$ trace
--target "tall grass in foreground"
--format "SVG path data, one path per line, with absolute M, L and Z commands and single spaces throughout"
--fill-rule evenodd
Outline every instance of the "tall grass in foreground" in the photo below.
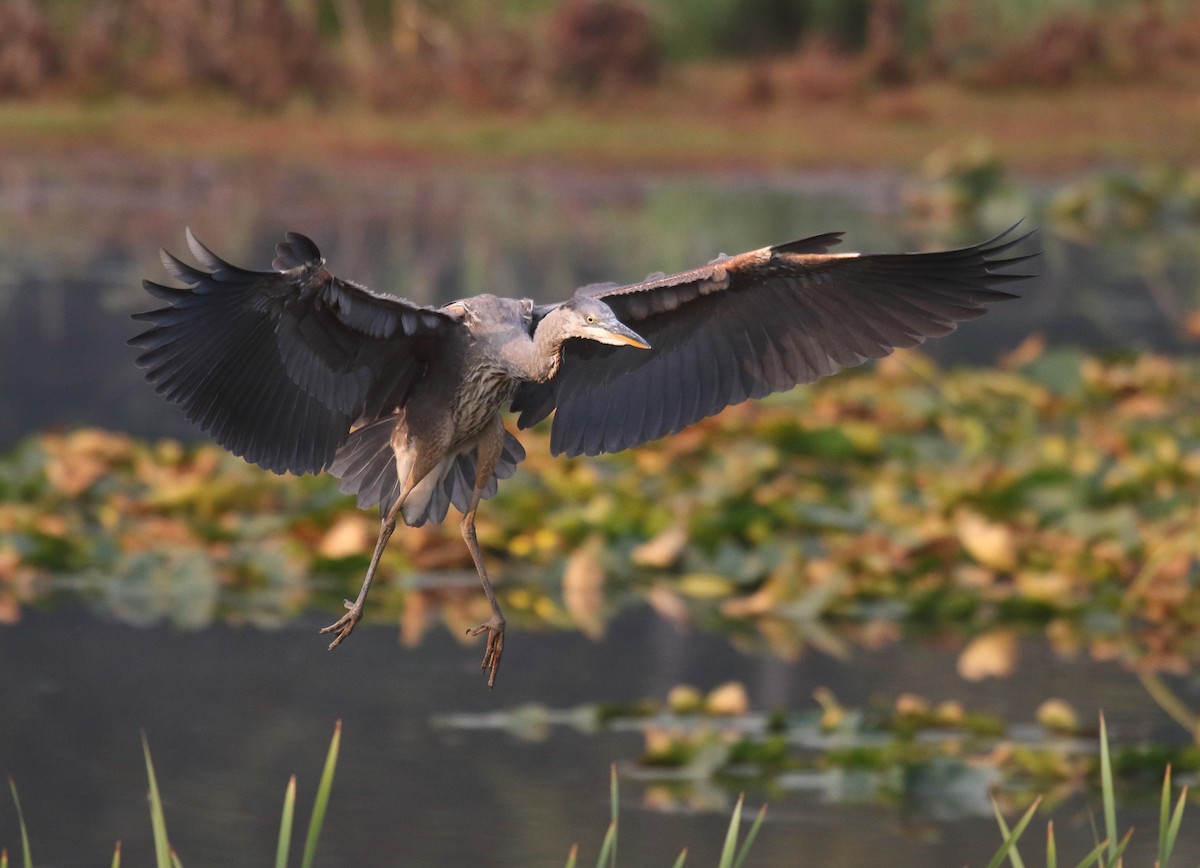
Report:
M 300 864 L 302 868 L 312 868 L 330 794 L 340 746 L 341 724 L 340 719 L 335 726 L 311 813 Z M 142 742 L 149 788 L 149 799 L 156 868 L 183 868 L 179 856 L 170 846 L 161 796 L 147 740 L 143 732 Z M 287 868 L 290 854 L 296 793 L 296 776 L 292 775 L 286 787 L 274 868 Z M 22 844 L 23 868 L 33 868 L 28 836 L 15 784 L 10 776 L 9 783 L 16 809 Z M 121 868 L 121 845 L 119 840 L 115 846 L 111 864 L 113 868 Z M 0 868 L 9 868 L 7 851 L 0 850 Z
M 301 858 L 301 868 L 311 868 L 324 821 L 340 746 L 341 720 L 336 723 L 314 801 Z M 169 844 L 163 809 L 147 741 L 143 733 L 143 745 L 150 790 L 150 802 L 157 868 L 182 868 L 179 858 Z M 275 860 L 275 868 L 287 868 L 290 854 L 296 792 L 296 776 L 292 775 L 286 787 Z M 113 867 L 119 868 L 120 860 L 119 842 L 114 855 Z
M 1105 838 L 1097 842 L 1093 849 L 1075 864 L 1075 868 L 1088 868 L 1093 865 L 1099 868 L 1120 868 L 1124 851 L 1133 833 L 1132 827 L 1118 840 L 1119 832 L 1116 817 L 1116 803 L 1106 723 L 1102 713 L 1100 719 L 1101 794 Z M 1167 868 L 1181 824 L 1188 787 L 1183 787 L 1172 811 L 1171 804 L 1171 770 L 1169 764 L 1165 769 L 1162 787 L 1155 868 Z M 1007 856 L 1012 868 L 1025 868 L 1016 845 L 1040 804 L 1039 798 L 1030 806 L 1011 830 L 997 807 L 996 817 L 1003 839 L 1002 845 L 988 864 L 988 868 L 999 868 Z M 1052 821 L 1047 824 L 1046 857 L 1045 863 L 1048 868 L 1058 868 L 1058 857 Z
M 1118 839 L 1115 794 L 1106 722 L 1100 715 L 1101 788 L 1104 836 L 1074 867 L 1123 868 L 1123 854 L 1133 834 L 1132 828 Z M 302 868 L 312 868 L 330 794 L 340 746 L 341 722 L 337 721 L 313 805 L 300 864 Z M 1183 787 L 1172 809 L 1171 768 L 1167 765 L 1162 786 L 1155 868 L 1167 868 L 1182 822 L 1188 787 Z M 162 803 L 147 741 L 142 735 L 149 788 L 149 799 L 157 868 L 183 868 L 179 857 L 170 846 Z M 763 822 L 767 806 L 759 810 L 743 842 L 738 846 L 744 797 L 739 797 L 729 823 L 717 868 L 741 868 Z M 1003 840 L 986 868 L 1000 868 L 1007 858 L 1012 868 L 1026 868 L 1017 846 L 1041 803 L 1038 798 L 1011 829 L 996 806 L 996 818 Z M 296 800 L 296 778 L 293 774 L 286 787 L 274 868 L 288 868 Z M 611 818 L 597 861 L 597 868 L 617 868 L 619 798 L 615 765 L 610 778 Z M 10 776 L 9 786 L 16 810 L 21 839 L 23 868 L 33 868 L 30 843 L 16 786 Z M 1045 868 L 1058 868 L 1058 856 L 1052 820 L 1047 825 Z M 578 844 L 570 849 L 565 868 L 578 868 Z M 116 842 L 111 866 L 121 868 L 121 844 Z M 674 868 L 684 868 L 688 850 L 684 848 L 673 864 Z M 8 852 L 0 848 L 0 868 L 9 868 Z
M 766 805 L 761 807 L 742 845 L 738 849 L 738 841 L 744 796 L 739 796 L 731 817 L 717 868 L 740 868 L 744 861 L 765 817 Z M 613 766 L 610 778 L 611 806 L 611 819 L 597 859 L 597 868 L 617 868 L 618 811 L 619 807 L 618 786 L 615 766 Z M 578 856 L 578 844 L 571 848 L 565 868 L 577 868 Z M 684 866 L 688 850 L 684 848 L 673 864 L 673 868 L 680 868 Z

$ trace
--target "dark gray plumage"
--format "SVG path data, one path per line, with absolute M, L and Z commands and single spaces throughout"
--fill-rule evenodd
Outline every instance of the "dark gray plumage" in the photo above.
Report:
M 273 272 L 247 271 L 221 260 L 187 232 L 188 244 L 204 271 L 163 253 L 164 266 L 186 289 L 143 282 L 167 307 L 134 316 L 152 326 L 132 340 L 149 382 L 207 433 L 236 454 L 277 473 L 332 471 L 362 507 L 379 504 L 383 525 L 359 595 L 341 619 L 321 632 L 334 633 L 333 649 L 353 630 L 398 516 L 411 525 L 443 520 L 451 503 L 463 513 L 462 531 L 494 614 L 471 634 L 489 633 L 483 665 L 493 686 L 503 649 L 504 624 L 474 534 L 474 511 L 525 456 L 521 445 L 502 427 L 501 412 L 510 405 L 523 429 L 553 414 L 551 451 L 572 455 L 619 451 L 670 434 L 730 405 L 794 386 L 952 331 L 958 322 L 984 314 L 988 303 L 1016 297 L 999 287 L 1029 276 L 1002 271 L 1035 255 L 1006 255 L 1026 237 L 1010 230 L 991 240 L 958 250 L 901 254 L 830 254 L 841 233 L 829 233 L 717 260 L 697 269 L 624 286 L 605 284 L 582 288 L 566 301 L 548 305 L 481 294 L 433 310 L 333 277 L 312 241 L 293 232 L 278 246 Z

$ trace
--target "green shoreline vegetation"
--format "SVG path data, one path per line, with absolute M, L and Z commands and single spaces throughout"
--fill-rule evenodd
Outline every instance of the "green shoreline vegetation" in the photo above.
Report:
M 541 161 L 664 168 L 869 166 L 913 169 L 928 153 L 968 133 L 991 141 L 999 158 L 1021 170 L 1054 171 L 1101 163 L 1195 165 L 1200 128 L 1200 12 L 1192 3 L 1062 0 L 1030 7 L 1016 0 L 865 0 L 786 3 L 767 0 L 703 0 L 680 12 L 673 3 L 614 0 L 529 0 L 516 4 L 403 0 L 257 0 L 216 10 L 188 0 L 56 0 L 38 5 L 12 0 L 0 6 L 0 131 L 8 151 L 73 151 L 102 147 L 140 154 L 317 161 Z

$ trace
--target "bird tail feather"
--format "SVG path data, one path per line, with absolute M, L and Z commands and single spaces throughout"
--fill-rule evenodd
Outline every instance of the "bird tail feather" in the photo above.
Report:
M 414 457 L 410 450 L 393 448 L 393 434 L 398 420 L 392 415 L 367 423 L 354 431 L 336 453 L 329 471 L 340 479 L 339 488 L 343 493 L 356 495 L 359 508 L 367 508 L 378 504 L 381 516 L 387 514 L 401 493 L 400 480 L 408 477 Z M 469 448 L 441 462 L 409 495 L 401 510 L 405 523 L 415 527 L 429 521 L 440 522 L 445 519 L 451 504 L 462 513 L 467 509 L 476 474 L 476 448 Z M 497 493 L 498 481 L 514 475 L 517 466 L 525 457 L 525 451 L 517 439 L 506 430 L 500 458 L 482 495 L 485 500 Z

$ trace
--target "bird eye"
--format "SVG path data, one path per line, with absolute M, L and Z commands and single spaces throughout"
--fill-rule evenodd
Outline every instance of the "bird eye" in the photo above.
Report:
M 588 315 L 586 318 L 586 323 L 591 324 L 595 322 L 595 317 L 592 315 Z

